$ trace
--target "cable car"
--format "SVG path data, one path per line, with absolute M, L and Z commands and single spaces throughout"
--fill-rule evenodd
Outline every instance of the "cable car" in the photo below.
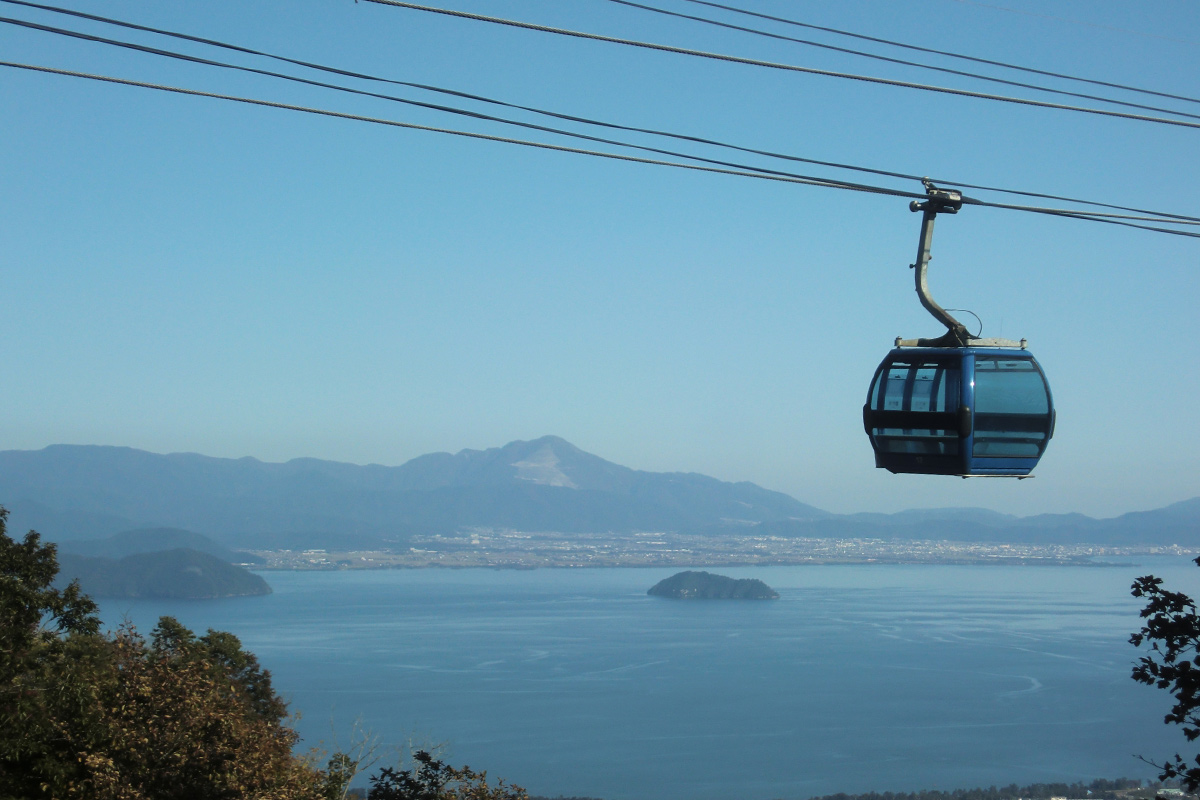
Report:
M 864 427 L 874 449 L 876 466 L 897 473 L 936 474 L 970 477 L 994 476 L 1029 477 L 1054 433 L 1056 417 L 1050 387 L 1040 366 L 1024 341 L 978 338 L 934 301 L 928 291 L 927 274 L 934 219 L 938 213 L 956 213 L 962 205 L 961 192 L 939 189 L 926 181 L 928 201 L 911 203 L 910 209 L 924 211 L 916 269 L 916 287 L 923 306 L 949 330 L 938 339 L 898 339 L 876 371 L 863 410 Z

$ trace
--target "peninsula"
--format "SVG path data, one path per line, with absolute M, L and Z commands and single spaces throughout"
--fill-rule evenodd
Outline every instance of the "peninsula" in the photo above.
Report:
M 119 559 L 83 556 L 64 553 L 59 558 L 60 571 L 55 584 L 64 587 L 71 579 L 78 579 L 84 592 L 95 597 L 177 599 L 206 599 L 263 595 L 270 594 L 272 590 L 262 577 L 210 554 L 187 548 L 178 548 L 166 551 L 131 554 Z

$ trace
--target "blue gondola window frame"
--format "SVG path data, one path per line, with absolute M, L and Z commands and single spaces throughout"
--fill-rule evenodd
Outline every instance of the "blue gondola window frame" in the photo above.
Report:
M 1053 431 L 1052 401 L 1048 384 L 1039 364 L 1031 357 L 1015 358 L 998 355 L 975 354 L 972 360 L 972 393 L 974 400 L 974 419 L 971 448 L 972 458 L 1041 458 Z M 994 383 L 990 378 L 1002 375 L 1005 379 Z M 1013 375 L 1021 375 L 1023 380 L 1015 380 Z

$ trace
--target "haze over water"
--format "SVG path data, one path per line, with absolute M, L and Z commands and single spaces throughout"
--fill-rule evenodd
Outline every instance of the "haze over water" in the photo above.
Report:
M 303 716 L 298 725 L 307 746 L 346 740 L 356 717 L 390 744 L 446 742 L 448 759 L 517 782 L 536 794 L 675 800 L 803 798 L 826 793 L 964 787 L 1153 774 L 1133 753 L 1159 758 L 1187 747 L 1181 736 L 1161 723 L 1169 697 L 1128 677 L 1138 653 L 1126 640 L 1141 625 L 1129 587 L 1134 577 L 1153 571 L 1173 588 L 1196 594 L 1200 571 L 1186 559 L 1140 559 L 1140 564 L 1106 568 L 855 565 L 713 570 L 734 577 L 759 577 L 782 595 L 775 602 L 669 601 L 644 595 L 669 569 L 543 570 L 414 570 L 359 572 L 268 572 L 273 596 L 204 602 L 106 601 L 101 608 L 110 625 L 127 616 L 147 634 L 159 615 L 170 614 L 200 632 L 210 627 L 234 632 L 273 674 L 276 687 Z

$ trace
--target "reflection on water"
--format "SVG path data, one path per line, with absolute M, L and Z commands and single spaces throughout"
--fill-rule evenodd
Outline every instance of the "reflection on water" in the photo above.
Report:
M 1150 775 L 1132 753 L 1162 756 L 1186 745 L 1161 723 L 1167 695 L 1133 683 L 1128 674 L 1137 653 L 1126 641 L 1139 624 L 1137 601 L 1127 593 L 1134 576 L 1153 571 L 1181 590 L 1200 595 L 1200 570 L 1182 558 L 1113 568 L 904 566 L 780 567 L 720 570 L 734 577 L 760 577 L 782 596 L 775 602 L 674 601 L 648 597 L 644 591 L 674 570 L 405 571 L 265 574 L 276 592 L 269 597 L 188 603 L 113 601 L 103 604 L 106 622 L 128 617 L 146 631 L 160 614 L 172 614 L 193 628 L 234 631 L 274 674 L 277 687 L 303 715 L 298 726 L 309 746 L 347 736 L 354 718 L 397 745 L 411 737 L 448 742 L 451 759 L 520 783 L 535 793 L 671 800 L 802 798 L 839 791 L 900 790 Z

